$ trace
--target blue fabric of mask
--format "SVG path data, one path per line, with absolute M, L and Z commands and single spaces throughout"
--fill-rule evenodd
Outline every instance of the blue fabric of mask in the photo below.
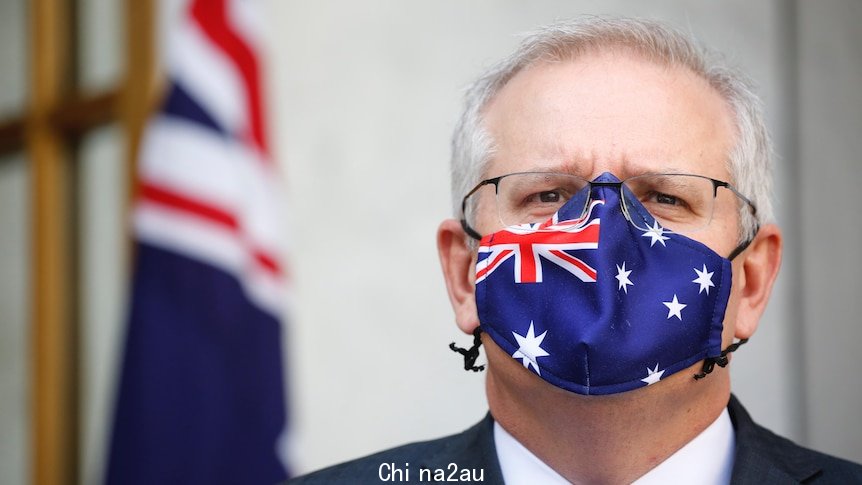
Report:
M 652 230 L 638 229 L 622 213 L 619 187 L 595 185 L 586 187 L 565 204 L 552 219 L 542 224 L 513 226 L 488 235 L 481 239 L 476 270 L 476 299 L 481 327 L 503 350 L 546 381 L 562 389 L 585 395 L 603 395 L 624 392 L 653 384 L 704 359 L 720 357 L 723 320 L 730 293 L 732 275 L 730 261 L 696 240 L 664 230 L 639 202 L 628 203 L 629 214 L 638 226 Z M 605 172 L 593 182 L 620 182 L 614 175 Z M 581 217 L 586 198 L 590 198 L 588 213 Z

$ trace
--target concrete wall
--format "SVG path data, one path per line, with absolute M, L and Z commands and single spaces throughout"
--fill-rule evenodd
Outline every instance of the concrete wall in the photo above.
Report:
M 814 446 L 858 461 L 862 460 L 862 383 L 854 357 L 862 344 L 862 285 L 859 278 L 862 273 L 862 224 L 859 211 L 860 185 L 862 178 L 862 26 L 862 3 L 850 0 L 827 2 L 828 8 L 812 2 L 798 1 L 798 120 L 796 154 L 799 178 L 794 191 L 801 203 L 798 214 L 802 230 L 799 234 L 800 260 L 798 279 L 802 297 L 799 302 L 804 369 L 801 385 L 804 389 L 806 412 L 807 442 Z

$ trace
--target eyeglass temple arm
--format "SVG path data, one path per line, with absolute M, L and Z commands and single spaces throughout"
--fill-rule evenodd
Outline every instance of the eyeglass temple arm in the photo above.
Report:
M 731 191 L 738 197 L 744 201 L 750 208 L 753 216 L 757 214 L 757 208 L 753 202 L 747 197 L 741 193 L 732 185 L 730 183 L 710 178 L 713 184 L 714 190 L 714 197 L 717 196 L 717 191 L 718 187 L 723 187 Z
M 476 240 L 481 240 L 482 236 L 468 225 L 466 219 L 462 218 L 460 221 L 462 228 L 467 235 Z
M 499 189 L 498 183 L 504 176 L 483 180 L 478 184 L 463 198 L 461 210 L 462 217 L 460 221 L 462 228 L 467 235 L 476 240 L 482 240 L 482 235 L 469 226 L 466 220 L 466 204 L 469 197 L 485 185 L 493 184 L 495 187 L 495 191 Z
M 753 217 L 757 212 L 757 207 L 747 197 L 742 194 L 734 187 L 727 182 L 720 181 L 715 179 L 709 179 L 713 182 L 714 190 L 714 196 L 716 196 L 718 187 L 723 187 L 733 192 L 738 197 L 746 203 L 751 210 Z M 754 230 L 754 235 L 741 243 L 730 253 L 727 259 L 731 261 L 741 254 L 753 241 L 760 228 L 758 223 L 756 224 Z

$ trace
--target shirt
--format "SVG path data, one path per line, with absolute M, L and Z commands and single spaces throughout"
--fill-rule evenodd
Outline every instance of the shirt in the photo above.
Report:
M 735 436 L 729 412 L 725 409 L 716 420 L 696 437 L 661 463 L 633 483 L 637 485 L 650 485 L 674 483 L 691 483 L 723 485 L 730 483 L 735 453 Z M 495 422 L 494 427 L 494 440 L 498 459 L 505 483 L 509 485 L 532 484 L 563 485 L 570 483 L 537 457 Z

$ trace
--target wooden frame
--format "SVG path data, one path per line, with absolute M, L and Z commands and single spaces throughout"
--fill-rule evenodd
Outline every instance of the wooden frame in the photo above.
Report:
M 32 0 L 30 4 L 30 81 L 31 91 L 25 128 L 26 149 L 32 170 L 32 243 L 34 247 L 31 278 L 31 345 L 32 441 L 32 477 L 35 484 L 59 484 L 77 477 L 77 391 L 77 319 L 74 314 L 72 291 L 73 271 L 71 254 L 72 240 L 69 205 L 71 176 L 66 143 L 62 135 L 52 124 L 52 111 L 60 104 L 68 87 L 67 74 L 75 52 L 69 52 L 69 36 L 67 2 L 60 0 Z
M 129 165 L 128 202 L 133 198 L 135 160 L 143 127 L 154 97 L 156 82 L 154 34 L 155 12 L 153 0 L 126 0 L 123 21 L 126 27 L 125 50 L 126 70 L 118 85 L 104 92 L 85 95 L 78 91 L 77 76 L 76 0 L 29 0 L 29 77 L 30 93 L 24 114 L 0 122 L 0 154 L 24 150 L 31 168 L 31 239 L 33 247 L 31 266 L 30 378 L 31 400 L 31 482 L 41 485 L 76 483 L 80 480 L 79 461 L 79 395 L 78 278 L 75 191 L 78 141 L 93 129 L 110 122 L 119 122 L 128 141 L 125 162 Z

